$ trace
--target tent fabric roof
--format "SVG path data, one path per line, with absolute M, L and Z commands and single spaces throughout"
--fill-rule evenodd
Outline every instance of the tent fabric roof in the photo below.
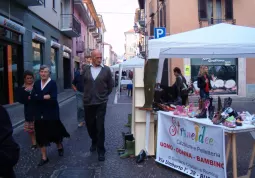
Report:
M 221 23 L 219 24 L 194 30 L 165 37 L 159 39 L 155 39 L 149 40 L 149 59 L 153 58 L 182 57 L 180 58 L 209 57 L 219 57 L 223 58 L 234 57 L 255 57 L 255 28 L 233 25 Z
M 125 61 L 120 64 L 121 65 L 124 67 L 143 67 L 144 65 L 145 60 L 136 56 L 132 58 Z

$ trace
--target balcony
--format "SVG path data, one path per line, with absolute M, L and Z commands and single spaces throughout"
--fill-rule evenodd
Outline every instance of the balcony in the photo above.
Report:
M 98 35 L 100 36 L 96 39 L 97 43 L 102 43 L 102 35 Z
M 23 5 L 27 7 L 32 6 L 40 6 L 44 4 L 44 0 L 16 0 L 18 3 Z
M 74 0 L 74 6 L 78 11 L 81 16 L 82 19 L 85 24 L 90 24 L 92 23 L 90 18 L 89 15 L 89 11 L 87 7 L 83 2 L 83 0 Z
M 77 39 L 76 44 L 76 52 L 79 53 L 83 53 L 85 50 L 85 45 L 84 41 L 79 40 L 79 42 Z
M 211 18 L 213 19 L 203 19 L 205 20 L 201 19 L 199 22 L 200 26 L 200 28 L 206 27 L 217 24 L 222 23 L 226 23 L 235 25 L 236 24 L 236 20 L 234 19 L 215 19 Z
M 94 38 L 98 38 L 100 34 L 99 33 L 98 27 L 92 34 L 92 35 Z
M 62 14 L 61 17 L 62 21 L 61 22 L 61 31 L 66 35 L 72 38 L 73 37 L 79 37 L 81 33 L 81 24 L 77 18 L 72 14 Z

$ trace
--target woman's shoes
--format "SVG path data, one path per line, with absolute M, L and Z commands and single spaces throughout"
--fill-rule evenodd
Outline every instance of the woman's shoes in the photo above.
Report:
M 40 161 L 38 165 L 38 166 L 42 166 L 48 163 L 49 161 L 48 157 L 46 160 L 42 159 Z

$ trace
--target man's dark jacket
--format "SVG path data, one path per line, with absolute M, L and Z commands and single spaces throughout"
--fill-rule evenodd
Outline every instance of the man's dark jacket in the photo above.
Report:
M 12 170 L 13 166 L 15 166 L 19 159 L 19 154 L 20 150 L 19 146 L 14 140 L 12 135 L 13 133 L 12 123 L 11 122 L 8 113 L 4 107 L 0 105 L 0 177 L 5 177 L 8 173 L 8 171 Z
M 88 65 L 84 66 L 83 70 L 84 88 L 84 105 L 96 105 L 100 104 L 107 103 L 108 99 L 108 97 L 112 91 L 113 85 L 113 83 L 111 71 L 109 67 L 107 66 L 103 66 L 100 72 L 95 80 L 93 78 L 91 72 L 91 65 Z

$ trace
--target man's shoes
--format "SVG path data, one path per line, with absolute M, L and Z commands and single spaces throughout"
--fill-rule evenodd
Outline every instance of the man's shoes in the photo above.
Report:
M 99 152 L 98 155 L 98 161 L 105 161 L 105 153 L 101 152 Z
M 93 152 L 97 150 L 97 146 L 92 144 L 90 148 L 90 152 Z

